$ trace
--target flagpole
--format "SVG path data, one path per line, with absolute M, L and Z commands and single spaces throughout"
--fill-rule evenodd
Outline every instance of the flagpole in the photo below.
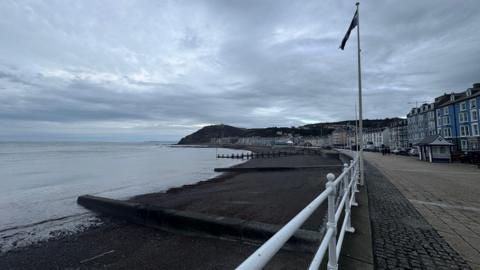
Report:
M 362 92 L 361 69 L 361 60 L 360 37 L 360 30 L 359 7 L 359 2 L 356 3 L 357 11 L 356 9 L 357 15 L 357 40 L 358 62 L 358 91 L 359 113 L 359 134 L 360 150 L 359 154 L 360 170 L 360 185 L 363 186 L 364 184 L 364 171 L 363 148 L 363 126 L 362 103 Z
M 359 153 L 359 143 L 358 126 L 358 119 L 357 106 L 357 102 L 355 99 L 355 147 L 356 155 L 360 154 Z

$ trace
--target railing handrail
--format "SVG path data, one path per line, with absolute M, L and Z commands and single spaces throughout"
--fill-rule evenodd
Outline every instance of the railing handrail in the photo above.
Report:
M 240 265 L 236 269 L 241 270 L 262 269 L 290 238 L 328 197 L 328 216 L 327 229 L 316 253 L 310 265 L 309 269 L 318 269 L 327 250 L 329 250 L 329 256 L 328 269 L 337 269 L 338 258 L 343 242 L 345 232 L 355 232 L 350 223 L 350 209 L 352 205 L 356 205 L 355 198 L 356 187 L 358 180 L 358 159 L 356 156 L 348 166 L 345 162 L 343 171 L 336 179 L 333 173 L 327 174 L 327 181 L 325 190 L 321 193 L 276 233 L 252 254 Z M 343 209 L 345 210 L 345 215 L 337 243 L 336 240 L 337 228 L 337 224 Z M 336 207 L 336 195 L 339 184 L 343 182 L 343 189 L 342 198 Z

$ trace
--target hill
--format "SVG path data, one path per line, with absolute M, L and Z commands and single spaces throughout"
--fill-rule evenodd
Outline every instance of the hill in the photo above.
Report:
M 279 134 L 293 134 L 301 136 L 325 136 L 331 133 L 337 126 L 355 126 L 355 120 L 347 120 L 345 121 L 309 124 L 297 127 L 278 127 L 256 128 L 247 129 L 245 128 L 240 128 L 228 125 L 214 125 L 206 126 L 191 134 L 186 136 L 177 143 L 182 145 L 191 144 L 206 144 L 210 143 L 211 138 L 232 137 L 249 137 L 253 136 L 266 137 L 271 137 L 282 136 Z M 378 128 L 387 126 L 393 122 L 400 120 L 400 118 L 388 118 L 384 119 L 369 119 L 363 120 L 363 124 L 364 128 Z
M 240 137 L 245 136 L 247 129 L 234 127 L 227 125 L 213 125 L 209 126 L 206 126 L 195 132 L 181 139 L 177 144 L 205 144 L 210 143 L 210 139 L 217 137 L 217 138 L 222 137 Z

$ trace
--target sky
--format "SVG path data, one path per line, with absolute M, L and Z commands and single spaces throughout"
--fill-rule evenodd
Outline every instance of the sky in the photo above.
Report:
M 91 1 L 60 0 L 56 1 L 19 1 L 1 0 L 0 5 L 0 141 L 47 141 L 51 140 L 102 141 L 176 140 L 206 125 L 222 123 L 242 127 L 296 126 L 318 122 L 354 119 L 358 88 L 356 34 L 354 30 L 344 51 L 337 49 L 355 12 L 355 1 L 322 0 L 306 1 L 260 0 L 121 1 L 117 0 Z M 360 8 L 364 118 L 404 117 L 416 102 L 430 101 L 446 92 L 463 91 L 480 81 L 480 15 L 480 0 L 448 0 L 361 1 Z

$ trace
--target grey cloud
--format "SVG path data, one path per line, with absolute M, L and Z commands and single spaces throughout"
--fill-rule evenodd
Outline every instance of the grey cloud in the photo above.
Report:
M 223 123 L 247 127 L 300 125 L 312 121 L 329 121 L 353 118 L 357 86 L 355 33 L 350 39 L 344 52 L 337 48 L 354 13 L 354 1 L 266 1 L 183 1 L 167 2 L 145 1 L 132 2 L 102 1 L 81 1 L 72 5 L 65 2 L 23 2 L 16 5 L 6 2 L 0 3 L 0 92 L 0 121 L 6 133 L 0 139 L 23 138 L 62 138 L 119 138 L 127 140 L 153 139 L 164 134 L 178 138 L 196 129 L 202 124 Z M 480 39 L 478 33 L 480 2 L 473 0 L 459 2 L 447 1 L 362 1 L 361 19 L 365 114 L 369 118 L 404 116 L 414 101 L 431 100 L 445 91 L 462 90 L 479 81 Z

